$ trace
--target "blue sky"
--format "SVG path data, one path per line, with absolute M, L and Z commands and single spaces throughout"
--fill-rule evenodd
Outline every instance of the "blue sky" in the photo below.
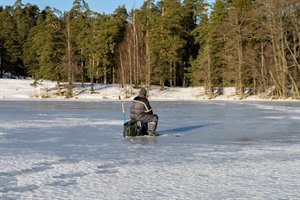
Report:
M 145 0 L 85 0 L 85 1 L 89 6 L 91 10 L 100 13 L 104 13 L 109 14 L 113 13 L 118 6 L 126 5 L 125 6 L 128 11 L 135 8 L 140 8 L 144 1 Z M 73 0 L 22 0 L 23 5 L 24 4 L 28 3 L 32 4 L 36 4 L 42 11 L 46 6 L 54 7 L 59 10 L 62 11 L 69 11 L 71 8 L 73 4 Z M 3 6 L 10 5 L 10 6 L 14 5 L 14 4 L 16 0 L 0 0 L 0 5 Z M 209 2 L 213 2 L 216 0 L 206 0 Z

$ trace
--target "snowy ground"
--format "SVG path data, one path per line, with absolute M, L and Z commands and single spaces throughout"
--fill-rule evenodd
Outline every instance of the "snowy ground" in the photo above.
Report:
M 122 138 L 123 119 L 118 96 L 121 92 L 121 88 L 109 86 L 97 85 L 98 94 L 80 93 L 78 101 L 57 99 L 45 100 L 39 99 L 31 100 L 31 96 L 43 96 L 44 89 L 29 87 L 31 82 L 27 80 L 20 82 L 16 80 L 0 80 L 1 91 L 0 98 L 0 199 L 55 199 L 108 199 L 112 200 L 123 199 L 265 199 L 300 199 L 300 122 L 300 105 L 298 101 L 199 101 L 188 96 L 196 93 L 189 91 L 185 93 L 176 88 L 167 90 L 163 93 L 153 90 L 152 95 L 161 101 L 150 101 L 154 111 L 159 117 L 158 131 L 163 135 L 156 137 Z M 131 101 L 125 101 L 126 119 Z M 50 88 L 55 86 L 50 83 L 45 83 Z M 169 97 L 170 101 L 162 99 Z
M 40 99 L 44 98 L 59 99 L 63 99 L 64 97 L 57 96 L 57 91 L 55 87 L 56 84 L 54 82 L 46 81 L 39 82 L 34 88 L 33 84 L 33 80 L 2 79 L 1 79 L 0 80 L 0 100 L 3 99 L 7 100 L 12 99 Z M 95 84 L 93 93 L 90 92 L 90 84 L 86 83 L 84 88 L 80 87 L 82 84 L 75 84 L 74 91 L 74 96 L 70 99 L 83 100 L 118 100 L 120 95 L 123 99 L 130 100 L 139 93 L 139 89 L 132 88 L 131 91 L 129 87 L 123 88 L 119 84 L 111 85 Z M 158 100 L 162 101 L 167 100 L 207 100 L 210 98 L 204 94 L 204 87 L 166 87 L 163 91 L 157 86 L 153 86 L 149 92 L 149 100 Z M 235 94 L 235 89 L 230 87 L 228 88 L 224 88 L 224 94 L 215 97 L 214 100 L 238 100 L 241 98 Z M 248 97 L 247 96 L 247 100 L 257 100 L 261 99 L 258 95 L 253 95 Z

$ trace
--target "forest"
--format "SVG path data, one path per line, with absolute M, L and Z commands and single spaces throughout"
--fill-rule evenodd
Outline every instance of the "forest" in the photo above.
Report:
M 132 85 L 137 87 L 143 85 L 148 87 L 154 85 L 173 87 L 184 87 L 203 86 L 207 94 L 212 94 L 216 88 L 235 87 L 236 93 L 243 96 L 247 92 L 271 95 L 282 99 L 291 97 L 300 100 L 300 0 L 216 0 L 214 4 L 209 4 L 204 0 L 145 0 L 142 6 L 138 9 L 126 10 L 125 6 L 120 6 L 111 14 L 100 13 L 94 12 L 84 0 L 74 0 L 70 11 L 61 11 L 51 7 L 47 7 L 42 10 L 36 5 L 28 4 L 24 5 L 21 0 L 16 0 L 13 6 L 0 6 L 0 77 L 7 73 L 17 76 L 28 76 L 35 80 L 50 80 L 56 82 L 59 93 L 63 84 L 66 88 L 66 96 L 71 96 L 74 83 L 81 83 L 90 82 L 92 92 L 94 83 Z

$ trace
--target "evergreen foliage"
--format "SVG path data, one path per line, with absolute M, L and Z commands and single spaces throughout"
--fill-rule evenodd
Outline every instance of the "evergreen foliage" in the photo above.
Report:
M 210 5 L 204 0 L 163 0 L 159 1 L 145 0 L 141 8 L 128 12 L 124 6 L 116 8 L 115 12 L 111 14 L 97 13 L 92 11 L 84 0 L 74 0 L 71 10 L 63 13 L 47 6 L 42 12 L 36 5 L 27 4 L 23 5 L 21 0 L 16 0 L 14 6 L 0 7 L 0 76 L 3 77 L 4 73 L 11 73 L 20 76 L 28 75 L 37 80 L 44 79 L 56 81 L 60 90 L 62 83 L 67 83 L 67 96 L 72 96 L 72 83 L 90 81 L 92 92 L 94 81 L 106 84 L 117 83 L 149 86 L 154 83 L 162 87 L 167 86 L 204 86 L 208 95 L 213 95 L 214 88 L 232 86 L 236 88 L 237 93 L 244 97 L 246 89 L 251 88 L 253 92 L 285 98 L 289 97 L 300 98 L 299 90 L 300 84 L 300 5 L 297 0 L 216 0 L 214 4 Z

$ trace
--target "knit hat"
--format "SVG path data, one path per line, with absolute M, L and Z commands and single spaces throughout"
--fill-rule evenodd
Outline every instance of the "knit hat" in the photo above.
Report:
M 146 96 L 147 95 L 147 91 L 143 86 L 140 90 L 140 95 Z

